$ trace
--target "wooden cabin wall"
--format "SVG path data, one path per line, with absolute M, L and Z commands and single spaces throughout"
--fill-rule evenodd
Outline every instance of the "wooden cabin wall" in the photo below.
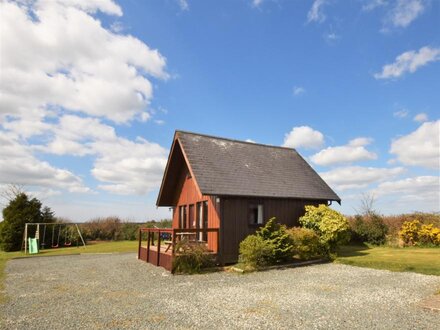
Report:
M 238 261 L 239 247 L 239 243 L 247 236 L 255 233 L 259 226 L 249 224 L 249 204 L 263 204 L 263 216 L 264 222 L 273 217 L 276 217 L 278 222 L 287 225 L 288 227 L 299 226 L 298 220 L 305 212 L 304 205 L 317 205 L 328 202 L 324 201 L 289 199 L 228 198 L 224 197 L 221 201 L 222 229 L 222 243 L 223 249 L 222 253 L 224 263 L 230 263 Z
M 172 228 L 179 228 L 179 206 L 185 205 L 187 208 L 187 222 L 189 217 L 189 206 L 194 204 L 196 220 L 197 218 L 197 203 L 199 202 L 208 201 L 208 228 L 220 228 L 220 219 L 216 205 L 216 198 L 213 196 L 205 196 L 200 194 L 192 177 L 189 176 L 188 170 L 185 171 L 182 171 L 179 181 L 178 187 L 180 192 L 177 196 L 173 213 Z M 208 233 L 208 248 L 213 251 L 217 252 L 218 244 L 217 233 Z

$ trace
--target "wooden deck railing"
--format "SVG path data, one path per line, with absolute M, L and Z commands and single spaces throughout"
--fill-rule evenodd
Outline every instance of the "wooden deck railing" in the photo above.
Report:
M 138 259 L 163 267 L 168 270 L 172 271 L 172 263 L 174 256 L 179 253 L 176 250 L 176 246 L 180 241 L 185 240 L 199 244 L 205 244 L 213 253 L 218 254 L 219 240 L 220 240 L 218 228 L 184 228 L 180 229 L 166 228 L 139 228 L 139 235 Z M 208 239 L 205 241 L 199 240 L 200 234 Z M 146 233 L 146 246 L 142 245 Z M 209 233 L 215 233 L 215 235 L 209 235 Z

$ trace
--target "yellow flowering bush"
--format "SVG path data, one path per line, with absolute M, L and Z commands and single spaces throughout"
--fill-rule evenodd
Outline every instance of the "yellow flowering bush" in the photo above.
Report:
M 440 245 L 440 228 L 434 227 L 433 224 L 422 224 L 417 219 L 416 220 L 404 222 L 399 232 L 399 236 L 405 245 Z

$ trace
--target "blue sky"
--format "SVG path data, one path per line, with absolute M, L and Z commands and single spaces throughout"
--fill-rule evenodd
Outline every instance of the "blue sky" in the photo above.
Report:
M 278 0 L 206 1 L 175 0 L 159 1 L 72 1 L 7 2 L 1 3 L 0 124 L 0 186 L 16 182 L 55 210 L 57 215 L 81 221 L 100 216 L 115 215 L 135 221 L 169 216 L 168 209 L 156 209 L 155 201 L 175 128 L 231 138 L 296 148 L 342 198 L 341 212 L 352 214 L 358 209 L 363 194 L 375 196 L 377 210 L 387 215 L 415 211 L 440 211 L 439 153 L 440 99 L 440 2 L 427 0 L 289 1 Z

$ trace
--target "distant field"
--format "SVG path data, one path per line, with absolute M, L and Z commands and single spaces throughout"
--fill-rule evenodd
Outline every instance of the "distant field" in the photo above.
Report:
M 91 242 L 85 247 L 73 247 L 41 250 L 40 254 L 30 255 L 26 255 L 22 252 L 6 252 L 0 251 L 0 304 L 5 300 L 3 280 L 5 276 L 4 269 L 7 261 L 14 258 L 21 257 L 35 257 L 48 256 L 63 255 L 85 253 L 108 253 L 137 252 L 138 241 L 116 241 L 114 242 L 102 241 L 100 242 Z
M 417 248 L 411 247 L 403 248 L 381 247 L 353 246 L 343 246 L 338 252 L 338 256 L 335 262 L 349 265 L 402 272 L 413 272 L 431 275 L 436 275 L 440 276 L 440 248 Z

